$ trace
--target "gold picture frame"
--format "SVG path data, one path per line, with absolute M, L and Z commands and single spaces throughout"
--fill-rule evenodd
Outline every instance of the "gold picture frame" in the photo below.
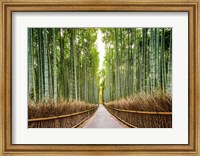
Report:
M 1 0 L 0 5 L 1 12 L 0 25 L 0 42 L 1 46 L 0 57 L 0 109 L 1 120 L 0 125 L 1 125 L 0 132 L 0 154 L 2 155 L 6 154 L 11 155 L 40 155 L 44 154 L 49 155 L 105 155 L 121 155 L 125 154 L 132 155 L 139 155 L 143 156 L 150 155 L 187 155 L 196 156 L 200 155 L 200 136 L 198 131 L 200 131 L 199 96 L 199 90 L 200 86 L 199 84 L 200 46 L 198 42 L 200 35 L 200 28 L 199 24 L 200 12 L 199 6 L 200 2 L 199 0 L 173 0 L 169 1 L 165 0 L 143 0 L 139 1 L 135 0 L 108 0 L 110 1 L 102 0 L 97 1 L 87 0 L 47 0 L 43 1 L 39 0 Z M 55 12 L 64 11 L 104 11 L 102 12 L 111 11 L 127 11 L 156 12 L 160 11 L 171 12 L 188 12 L 189 19 L 188 23 L 189 29 L 189 83 L 188 81 L 189 87 L 189 128 L 188 126 L 189 134 L 189 143 L 186 145 L 162 145 L 160 144 L 144 145 L 82 145 L 14 145 L 11 141 L 12 123 L 11 118 L 12 114 L 11 110 L 12 106 L 11 96 L 12 90 L 11 84 L 12 74 L 11 66 L 12 60 L 12 54 L 11 50 L 12 40 L 11 36 L 12 32 L 12 12 L 26 12 L 33 11 L 37 12 L 44 11 L 44 12 L 51 11 Z

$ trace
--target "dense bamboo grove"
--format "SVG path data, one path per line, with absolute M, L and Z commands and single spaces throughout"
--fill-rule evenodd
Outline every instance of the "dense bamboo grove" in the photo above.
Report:
M 44 102 L 54 101 L 55 104 L 59 99 L 69 100 L 84 101 L 88 103 L 98 103 L 99 83 L 98 69 L 99 63 L 99 54 L 96 47 L 97 29 L 92 29 L 58 28 L 28 28 L 28 84 L 29 100 L 35 103 Z
M 172 74 L 172 30 L 169 28 L 104 28 L 100 29 L 103 34 L 103 41 L 106 47 L 106 52 L 104 60 L 103 71 L 98 71 L 99 65 L 99 54 L 96 43 L 97 35 L 97 29 L 88 28 L 84 29 L 68 28 L 28 28 L 28 79 L 29 83 L 28 90 L 30 99 L 35 102 L 54 100 L 55 102 L 59 99 L 66 99 L 83 101 L 91 103 L 98 103 L 99 87 L 101 85 L 103 93 L 103 98 L 106 102 L 130 96 L 140 92 L 150 93 L 157 89 L 171 94 Z M 102 84 L 98 83 L 101 78 Z
M 145 111 L 168 112 L 172 111 L 172 28 L 28 28 L 28 84 L 29 106 L 29 119 L 34 118 L 39 118 L 72 113 L 85 110 L 96 106 L 92 104 L 104 103 L 106 106 L 110 106 L 116 108 Z M 125 121 L 137 127 L 172 127 L 172 115 L 167 116 L 149 115 L 126 113 L 111 110 L 112 113 L 120 117 Z M 95 112 L 91 112 L 80 116 L 76 118 L 63 119 L 56 123 L 54 121 L 29 123 L 29 127 L 71 127 Z M 98 45 L 105 45 L 104 52 Z
M 171 94 L 172 80 L 172 28 L 115 28 L 117 29 L 109 28 L 111 29 L 105 28 L 107 29 L 101 29 L 104 35 L 103 40 L 106 46 L 106 53 L 104 63 L 104 68 L 102 71 L 102 79 L 103 97 L 105 102 L 107 102 L 122 98 L 131 96 L 138 93 L 144 93 L 148 94 L 158 90 L 166 93 Z

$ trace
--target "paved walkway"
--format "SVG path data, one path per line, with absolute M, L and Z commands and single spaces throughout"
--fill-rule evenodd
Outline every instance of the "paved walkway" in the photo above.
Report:
M 82 128 L 126 128 L 124 127 L 109 113 L 103 105 L 99 105 L 99 107 L 95 114 L 90 118 Z

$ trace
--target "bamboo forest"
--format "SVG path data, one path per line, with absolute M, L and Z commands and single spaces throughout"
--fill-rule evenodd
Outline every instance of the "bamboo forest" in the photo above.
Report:
M 31 128 L 172 128 L 172 28 L 28 28 L 28 112 L 28 127 Z

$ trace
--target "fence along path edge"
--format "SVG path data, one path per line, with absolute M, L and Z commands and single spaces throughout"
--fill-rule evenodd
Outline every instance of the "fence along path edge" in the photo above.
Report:
M 107 107 L 105 103 L 104 105 L 106 108 L 115 110 L 121 112 L 133 113 L 140 114 L 156 115 L 172 115 L 172 112 L 155 112 L 141 111 L 129 110 L 119 109 L 108 106 Z
M 120 121 L 124 124 L 131 128 L 139 128 L 135 126 L 130 124 L 130 123 L 127 122 L 117 116 L 113 113 L 104 105 L 108 112 L 111 114 Z
M 80 112 L 75 113 L 71 114 L 62 115 L 49 117 L 41 118 L 28 119 L 28 122 L 32 122 L 41 121 L 50 120 L 64 118 L 78 115 L 83 114 L 98 108 L 98 106 L 95 107 L 91 109 Z

